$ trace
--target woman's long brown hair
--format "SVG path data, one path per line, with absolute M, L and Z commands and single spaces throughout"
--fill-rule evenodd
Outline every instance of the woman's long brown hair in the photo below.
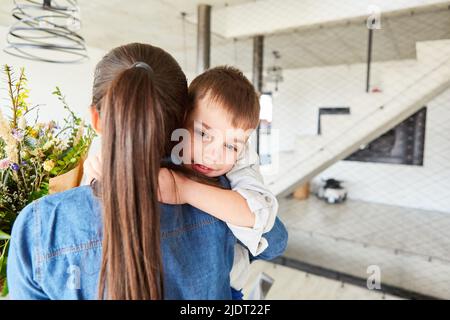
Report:
M 105 133 L 102 146 L 103 158 L 102 199 L 104 215 L 104 224 L 103 257 L 100 281 L 100 292 L 104 291 L 105 282 L 109 299 L 157 299 L 162 297 L 162 265 L 160 251 L 159 219 L 157 197 L 157 182 L 164 145 L 163 118 L 159 102 L 154 98 L 156 91 L 150 75 L 146 69 L 135 67 L 123 71 L 112 83 L 106 95 L 104 103 L 108 106 L 104 113 L 103 129 Z
M 166 52 L 153 46 L 135 43 L 117 48 L 108 53 L 97 65 L 94 83 L 93 104 L 101 112 L 102 134 L 102 150 L 103 168 L 100 192 L 103 216 L 103 232 L 102 261 L 99 280 L 99 289 L 98 298 L 103 299 L 163 299 L 163 272 L 160 248 L 160 218 L 157 198 L 158 176 L 161 160 L 167 152 L 169 134 L 181 123 L 184 107 L 187 101 L 187 85 L 185 76 L 176 61 Z M 150 66 L 152 70 L 132 65 L 139 61 L 144 62 Z

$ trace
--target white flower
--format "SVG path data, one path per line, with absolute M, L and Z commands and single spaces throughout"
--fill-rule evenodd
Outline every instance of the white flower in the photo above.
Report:
M 59 145 L 59 149 L 62 150 L 67 150 L 65 149 L 69 148 L 69 144 L 68 141 L 64 140 L 65 141 L 60 141 Z
M 18 129 L 25 130 L 27 125 L 25 117 L 21 117 L 19 121 L 18 127 L 20 128 Z
M 0 109 L 0 138 L 2 138 L 6 145 L 5 150 L 6 154 L 8 158 L 11 162 L 16 163 L 18 162 L 18 153 L 17 142 L 16 140 L 11 133 L 11 128 L 9 123 L 4 117 Z
M 44 162 L 43 167 L 45 171 L 49 172 L 54 168 L 55 164 L 53 160 L 48 160 Z
M 0 109 L 0 137 L 7 142 L 8 138 L 8 137 L 10 134 L 11 129 L 9 123 L 4 117 Z
M 17 145 L 15 141 L 12 142 L 14 143 L 8 144 L 7 145 L 6 144 L 5 151 L 8 156 L 8 158 L 11 162 L 16 163 L 19 161 L 18 158 L 18 150 Z
M 42 148 L 45 152 L 46 151 L 52 147 L 54 143 L 53 140 L 49 140 L 51 141 L 47 141 Z
M 82 120 L 79 127 L 76 137 L 74 139 L 73 146 L 76 146 L 80 141 L 83 136 L 84 132 L 84 120 Z

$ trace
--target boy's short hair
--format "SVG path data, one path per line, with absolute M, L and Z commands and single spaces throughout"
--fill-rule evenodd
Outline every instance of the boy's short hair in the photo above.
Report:
M 260 115 L 260 109 L 259 98 L 252 84 L 244 75 L 241 71 L 233 67 L 227 66 L 219 66 L 206 71 L 194 79 L 189 86 L 189 104 L 188 113 L 192 111 L 200 100 L 206 97 L 211 101 L 221 104 L 231 116 L 233 126 L 237 128 L 248 129 L 253 129 L 258 126 Z

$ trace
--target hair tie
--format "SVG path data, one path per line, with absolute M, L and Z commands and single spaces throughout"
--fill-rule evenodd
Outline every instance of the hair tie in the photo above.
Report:
M 151 73 L 152 75 L 154 72 L 153 70 L 147 63 L 140 61 L 136 62 L 132 65 L 132 68 L 141 68 L 145 69 Z

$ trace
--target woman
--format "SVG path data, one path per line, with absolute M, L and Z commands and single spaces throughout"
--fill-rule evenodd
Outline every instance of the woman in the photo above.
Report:
M 173 206 L 158 203 L 158 177 L 162 159 L 169 155 L 171 150 L 170 133 L 181 125 L 187 100 L 187 85 L 185 76 L 176 61 L 162 49 L 142 44 L 131 44 L 111 50 L 97 65 L 93 87 L 92 124 L 102 135 L 102 186 L 94 190 L 89 186 L 77 188 L 67 192 L 42 198 L 25 208 L 18 218 L 13 229 L 8 262 L 8 282 L 12 299 L 231 299 L 229 274 L 233 260 L 233 250 L 236 240 L 225 223 L 189 205 Z M 287 235 L 284 228 L 279 221 L 267 236 L 270 248 L 260 258 L 270 259 L 280 254 L 285 248 Z M 221 182 L 227 188 L 227 181 L 223 178 Z

